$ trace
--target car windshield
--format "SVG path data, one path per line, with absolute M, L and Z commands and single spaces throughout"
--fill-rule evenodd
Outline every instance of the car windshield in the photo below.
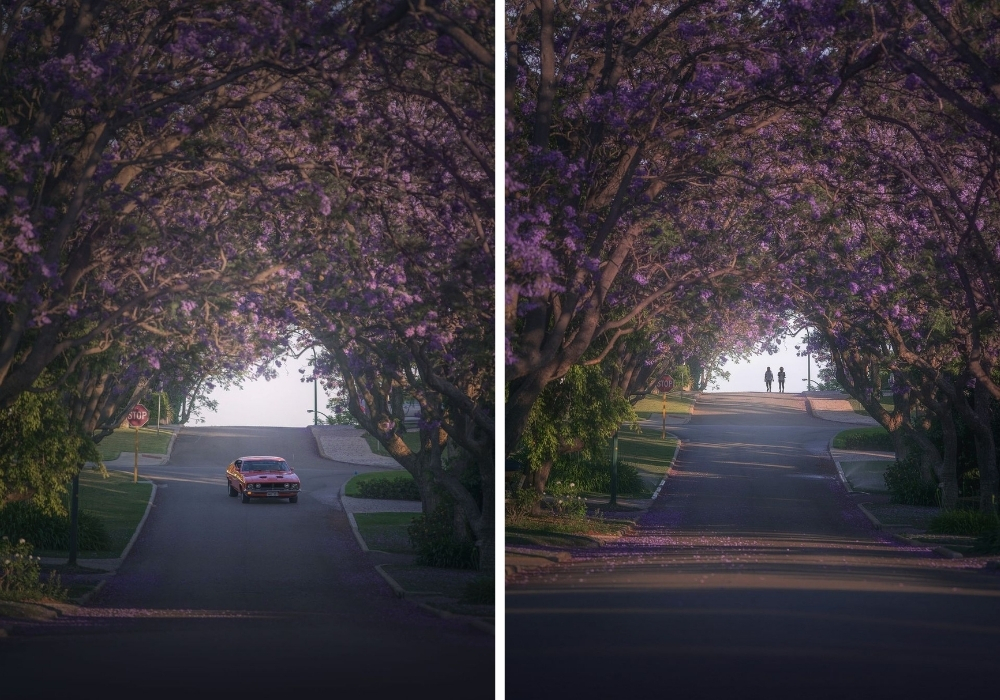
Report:
M 281 472 L 288 471 L 288 467 L 284 461 L 276 460 L 248 460 L 243 462 L 242 471 L 276 471 Z

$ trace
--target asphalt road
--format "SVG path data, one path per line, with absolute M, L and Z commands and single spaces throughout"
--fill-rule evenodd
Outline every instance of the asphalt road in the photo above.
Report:
M 1000 574 L 970 560 L 942 560 L 927 549 L 905 546 L 872 528 L 839 481 L 825 450 L 830 438 L 844 427 L 807 416 L 801 396 L 769 394 L 703 394 L 688 425 L 671 428 L 684 444 L 674 471 L 635 534 L 618 545 L 576 552 L 574 562 L 555 565 L 508 582 L 506 600 L 506 694 L 508 698 L 574 697 L 779 698 L 888 698 L 996 696 L 1000 665 Z
M 326 698 L 362 693 L 370 699 L 416 693 L 431 697 L 467 697 L 469 688 L 494 688 L 494 638 L 467 625 L 439 618 L 395 596 L 359 547 L 337 497 L 340 488 L 355 472 L 373 469 L 321 459 L 307 428 L 185 428 L 177 439 L 168 465 L 142 468 L 140 473 L 158 485 L 155 503 L 140 536 L 115 577 L 88 604 L 89 617 L 38 625 L 25 633 L 0 640 L 0 698 L 79 697 L 175 697 L 182 691 L 220 692 L 222 697 L 287 697 Z M 304 482 L 297 505 L 282 500 L 245 503 L 226 494 L 225 467 L 235 457 L 252 454 L 283 455 Z

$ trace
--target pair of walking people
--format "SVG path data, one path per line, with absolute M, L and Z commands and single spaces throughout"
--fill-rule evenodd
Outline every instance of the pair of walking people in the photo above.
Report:
M 767 393 L 772 391 L 772 384 L 774 376 L 770 367 L 768 365 L 764 377 Z M 783 367 L 779 367 L 779 371 L 777 377 L 778 379 L 779 393 L 784 393 L 784 386 L 786 375 Z

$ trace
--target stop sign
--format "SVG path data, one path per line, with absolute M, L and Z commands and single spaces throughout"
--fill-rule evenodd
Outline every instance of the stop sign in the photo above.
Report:
M 673 378 L 669 375 L 665 375 L 659 379 L 657 383 L 657 389 L 664 393 L 670 392 L 673 388 L 674 384 Z
M 137 404 L 129 413 L 127 416 L 127 421 L 131 427 L 136 428 L 141 427 L 146 424 L 149 418 L 149 411 L 141 404 Z

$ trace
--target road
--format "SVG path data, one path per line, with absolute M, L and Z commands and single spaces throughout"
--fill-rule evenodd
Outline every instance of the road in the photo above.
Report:
M 689 423 L 672 429 L 684 444 L 674 471 L 635 534 L 615 545 L 575 553 L 575 559 L 509 581 L 506 599 L 506 689 L 508 698 L 640 696 L 691 698 L 917 698 L 995 693 L 1000 660 L 1000 575 L 968 560 L 943 560 L 924 548 L 905 546 L 872 528 L 838 480 L 825 446 L 844 427 L 808 416 L 800 395 L 702 394 Z
M 223 691 L 223 697 L 262 697 L 293 690 L 296 697 L 329 697 L 358 692 L 373 698 L 423 692 L 438 697 L 466 697 L 470 687 L 494 687 L 494 638 L 470 626 L 433 616 L 408 601 L 397 599 L 360 549 L 336 495 L 353 473 L 372 469 L 320 458 L 308 428 L 200 428 L 185 428 L 177 439 L 168 465 L 142 468 L 141 476 L 158 484 L 154 506 L 140 536 L 116 575 L 87 606 L 89 617 L 68 620 L 0 640 L 0 697 L 62 697 L 87 690 L 81 697 L 175 697 L 178 691 Z M 296 505 L 283 500 L 245 503 L 227 496 L 224 467 L 236 456 L 273 453 L 285 457 L 303 481 L 303 492 Z

